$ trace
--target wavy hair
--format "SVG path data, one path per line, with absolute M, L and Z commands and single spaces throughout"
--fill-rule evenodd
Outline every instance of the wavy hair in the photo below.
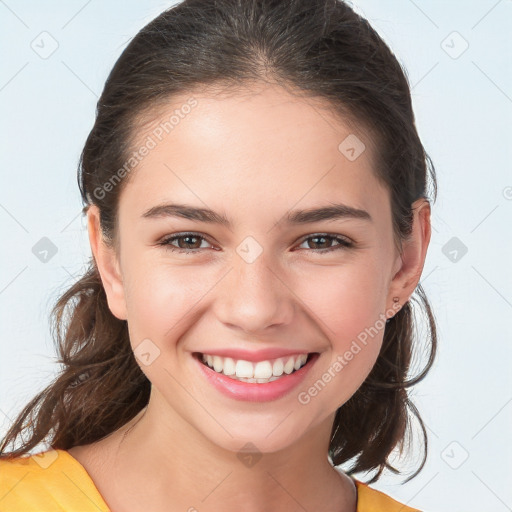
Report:
M 394 238 L 399 244 L 412 232 L 412 203 L 421 197 L 431 201 L 426 186 L 432 183 L 434 202 L 437 189 L 434 167 L 421 142 L 415 124 L 407 75 L 391 50 L 365 19 L 342 0 L 184 0 L 161 13 L 135 35 L 113 66 L 97 104 L 95 122 L 85 142 L 78 165 L 78 183 L 85 212 L 92 203 L 99 207 L 101 228 L 106 240 L 115 245 L 119 198 L 130 174 L 119 172 L 130 157 L 140 120 L 177 96 L 204 89 L 237 90 L 252 83 L 273 83 L 313 98 L 324 99 L 333 111 L 371 134 L 379 155 L 372 172 L 390 191 Z M 62 368 L 57 377 L 25 406 L 0 444 L 0 458 L 10 458 L 25 454 L 44 441 L 57 450 L 95 442 L 123 426 L 148 404 L 151 385 L 137 363 L 130 345 L 127 323 L 111 314 L 96 263 L 92 256 L 86 271 L 56 302 L 51 313 L 51 328 Z M 421 465 L 407 481 L 421 472 L 427 457 L 427 434 L 422 419 L 408 395 L 408 388 L 422 380 L 433 364 L 437 347 L 436 325 L 431 306 L 420 284 L 411 297 L 386 324 L 380 354 L 368 377 L 351 398 L 336 411 L 328 454 L 334 466 L 351 462 L 347 474 L 376 470 L 369 484 L 377 480 L 385 468 L 400 474 L 389 462 L 390 453 L 411 437 L 413 415 L 419 422 L 423 436 L 424 455 Z M 412 358 L 423 339 L 430 352 L 422 372 L 409 376 Z M 421 340 L 414 335 L 417 320 L 410 301 L 416 302 L 429 330 Z M 7 452 L 6 448 L 26 431 L 30 434 L 17 449 Z M 107 188 L 114 178 L 120 183 Z

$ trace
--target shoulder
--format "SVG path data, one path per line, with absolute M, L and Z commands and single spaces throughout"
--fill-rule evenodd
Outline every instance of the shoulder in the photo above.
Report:
M 395 500 L 386 494 L 370 487 L 366 484 L 354 478 L 355 481 L 358 495 L 357 504 L 357 512 L 422 512 L 417 509 L 411 508 Z
M 44 510 L 53 511 L 96 511 L 108 512 L 108 508 L 86 471 L 67 451 L 50 449 L 41 453 L 14 458 L 0 458 L 0 511 L 5 512 L 32 512 Z

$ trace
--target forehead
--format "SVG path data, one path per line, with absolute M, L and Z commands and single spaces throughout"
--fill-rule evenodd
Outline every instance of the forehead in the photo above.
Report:
M 375 211 L 387 207 L 388 193 L 374 177 L 372 168 L 374 159 L 373 139 L 359 127 L 335 114 L 327 103 L 314 98 L 299 97 L 279 87 L 268 86 L 240 92 L 210 94 L 198 92 L 177 96 L 153 109 L 140 120 L 132 146 L 136 150 L 145 146 L 150 147 L 140 159 L 120 200 L 120 209 L 129 207 L 131 213 L 140 215 L 150 207 L 171 199 L 227 212 L 232 207 L 250 215 L 259 207 L 259 216 L 263 215 L 262 206 L 291 209 L 294 205 L 305 208 L 329 202 L 344 202 L 350 206 Z

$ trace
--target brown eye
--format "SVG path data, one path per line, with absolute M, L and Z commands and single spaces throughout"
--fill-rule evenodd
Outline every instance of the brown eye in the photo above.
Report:
M 206 242 L 205 238 L 197 234 L 193 233 L 184 233 L 179 235 L 175 235 L 168 237 L 161 241 L 158 245 L 164 246 L 172 251 L 183 252 L 187 253 L 190 252 L 197 252 L 201 247 L 202 240 Z M 178 241 L 177 246 L 174 243 L 174 242 Z
M 303 239 L 301 244 L 306 243 L 308 244 L 310 249 L 320 254 L 329 252 L 340 249 L 352 247 L 353 243 L 347 239 L 337 236 L 325 234 L 316 234 Z M 335 244 L 333 247 L 333 241 Z
M 355 245 L 349 240 L 336 235 L 322 234 L 315 234 L 303 239 L 301 244 L 308 243 L 306 249 L 310 249 L 310 252 L 322 254 L 330 252 L 335 250 L 349 248 Z M 167 248 L 172 251 L 183 253 L 195 253 L 200 252 L 202 241 L 209 243 L 206 238 L 195 233 L 184 233 L 165 238 L 158 244 Z

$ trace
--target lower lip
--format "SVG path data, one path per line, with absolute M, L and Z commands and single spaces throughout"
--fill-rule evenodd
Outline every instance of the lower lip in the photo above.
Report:
M 301 383 L 319 356 L 318 352 L 310 355 L 306 364 L 298 370 L 290 374 L 268 383 L 249 383 L 236 380 L 215 371 L 200 361 L 197 357 L 193 357 L 199 367 L 200 371 L 214 387 L 227 396 L 234 399 L 244 401 L 260 402 L 276 400 L 284 396 L 290 392 Z

